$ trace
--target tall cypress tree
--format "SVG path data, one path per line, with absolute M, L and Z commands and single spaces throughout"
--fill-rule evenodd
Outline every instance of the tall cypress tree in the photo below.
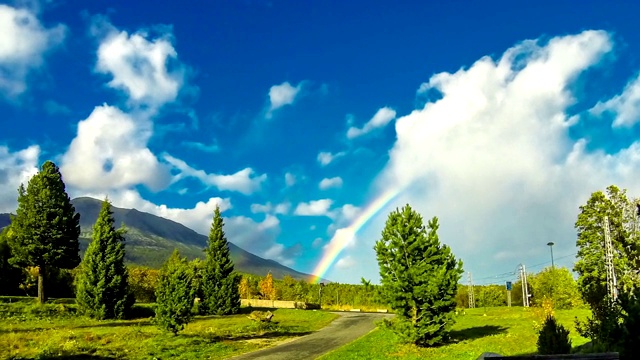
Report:
M 77 282 L 76 297 L 79 307 L 85 314 L 98 319 L 122 319 L 128 314 L 135 300 L 128 283 L 128 273 L 124 263 L 125 249 L 124 229 L 116 230 L 114 226 L 115 222 L 109 201 L 104 199 L 98 218 L 93 228 L 92 241 L 86 251 L 82 265 L 82 269 Z
M 456 305 L 455 300 L 458 282 L 462 273 L 462 263 L 456 259 L 448 246 L 440 244 L 437 232 L 439 226 L 436 216 L 428 222 L 427 228 L 423 227 L 422 217 L 407 204 L 405 207 L 390 214 L 382 233 L 382 238 L 376 242 L 375 249 L 380 269 L 381 283 L 381 296 L 396 313 L 396 321 L 393 325 L 394 330 L 408 341 L 421 346 L 433 346 L 445 340 L 454 321 L 453 315 Z
M 51 268 L 63 268 L 70 269 L 76 267 L 80 263 L 78 238 L 80 234 L 79 215 L 75 210 L 66 191 L 64 182 L 57 166 L 52 161 L 46 161 L 42 166 L 39 172 L 30 179 L 26 188 L 22 184 L 18 191 L 18 207 L 15 214 L 12 218 L 10 244 L 13 254 L 12 262 L 20 266 L 33 266 L 38 268 L 38 299 L 41 304 L 46 301 L 45 282 L 47 271 Z
M 202 289 L 201 310 L 203 314 L 218 315 L 234 314 L 238 312 L 240 305 L 239 285 L 240 277 L 234 271 L 234 265 L 231 259 L 228 243 L 223 229 L 224 223 L 220 213 L 219 207 L 216 207 L 210 232 L 208 239 L 208 246 L 205 250 L 206 256 L 202 277 Z

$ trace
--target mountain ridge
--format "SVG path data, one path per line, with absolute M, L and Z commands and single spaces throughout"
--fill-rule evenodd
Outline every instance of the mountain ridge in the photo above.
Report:
M 158 268 L 164 263 L 171 253 L 176 248 L 189 259 L 204 258 L 204 249 L 207 243 L 207 237 L 175 221 L 135 209 L 112 207 L 116 228 L 124 224 L 127 231 L 125 235 L 127 252 L 125 260 L 132 264 Z M 299 280 L 311 280 L 316 278 L 311 275 L 297 271 L 270 259 L 266 259 L 246 251 L 229 240 L 229 247 L 236 271 L 263 276 L 270 271 L 275 278 L 281 278 L 287 275 Z M 82 254 L 91 240 L 92 227 L 98 216 L 103 201 L 88 197 L 79 197 L 72 200 L 73 204 L 80 216 L 81 234 L 80 238 Z M 0 214 L 0 228 L 10 224 L 10 214 Z

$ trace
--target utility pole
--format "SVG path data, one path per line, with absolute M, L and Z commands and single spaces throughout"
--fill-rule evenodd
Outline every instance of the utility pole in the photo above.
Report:
M 610 231 L 609 220 L 608 216 L 605 216 L 603 225 L 604 230 L 605 246 L 605 262 L 607 282 L 607 289 L 610 296 L 613 300 L 617 300 L 617 282 L 614 265 L 613 264 L 613 248 L 612 244 Z
M 523 307 L 529 307 L 529 297 L 527 279 L 526 273 L 526 269 L 524 264 L 520 264 L 520 276 L 522 289 L 523 299 Z
M 475 301 L 473 285 L 472 279 L 471 272 L 468 272 L 468 290 L 469 304 L 469 308 L 475 308 Z

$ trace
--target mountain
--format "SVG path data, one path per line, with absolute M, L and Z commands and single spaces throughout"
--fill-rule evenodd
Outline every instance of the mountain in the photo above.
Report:
M 10 214 L 6 213 L 0 213 L 0 229 L 1 229 L 10 224 L 11 220 L 10 219 Z
M 117 228 L 124 224 L 127 230 L 126 237 L 126 261 L 133 264 L 159 268 L 176 248 L 189 259 L 204 258 L 204 249 L 208 238 L 176 222 L 134 209 L 125 209 L 112 207 Z M 276 279 L 289 275 L 295 279 L 309 280 L 314 276 L 296 271 L 277 262 L 257 256 L 229 242 L 230 253 L 235 265 L 235 269 L 240 272 L 264 276 L 270 271 Z M 81 234 L 80 243 L 82 256 L 90 241 L 92 229 L 101 208 L 102 201 L 86 197 L 82 197 L 71 200 L 80 216 Z M 10 220 L 9 214 L 0 214 L 0 228 L 9 224 Z

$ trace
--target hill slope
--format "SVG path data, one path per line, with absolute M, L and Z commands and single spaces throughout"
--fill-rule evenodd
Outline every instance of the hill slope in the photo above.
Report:
M 190 259 L 197 258 L 204 258 L 204 249 L 208 238 L 176 222 L 134 209 L 125 209 L 112 207 L 117 227 L 125 224 L 127 229 L 126 240 L 126 261 L 135 264 L 159 268 L 175 248 Z M 265 276 L 270 270 L 275 278 L 281 278 L 288 274 L 296 279 L 311 279 L 310 275 L 299 272 L 272 260 L 262 258 L 246 251 L 230 242 L 229 245 L 231 254 L 236 270 L 240 272 Z M 91 198 L 83 197 L 71 200 L 81 217 L 81 251 L 84 252 L 91 238 L 92 227 L 96 220 L 101 207 L 101 201 Z M 9 214 L 0 214 L 0 228 L 9 224 L 10 220 Z

